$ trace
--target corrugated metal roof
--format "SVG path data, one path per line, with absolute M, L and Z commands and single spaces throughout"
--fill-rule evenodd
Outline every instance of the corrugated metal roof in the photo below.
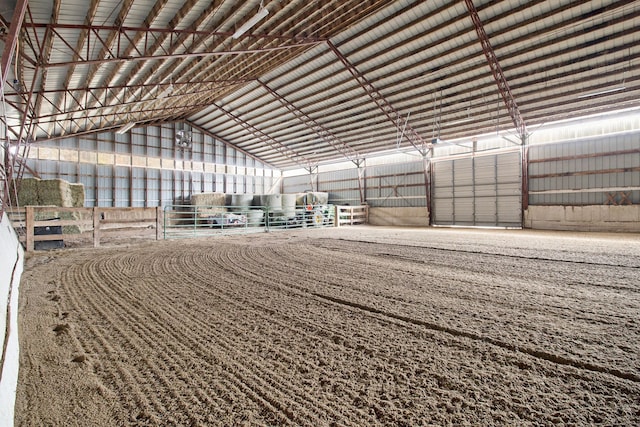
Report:
M 11 72 L 8 81 L 19 80 L 21 85 L 4 87 L 11 135 L 18 139 L 21 122 L 30 136 L 42 140 L 98 131 L 115 130 L 132 121 L 140 125 L 169 121 L 186 121 L 278 168 L 309 166 L 323 161 L 361 158 L 382 150 L 396 148 L 406 120 L 407 126 L 401 146 L 438 137 L 446 140 L 514 129 L 511 112 L 505 106 L 465 1 L 353 0 L 294 1 L 263 0 L 269 13 L 237 40 L 230 35 L 258 12 L 261 1 L 203 0 L 88 0 L 31 0 L 19 42 L 18 73 Z M 531 126 L 562 119 L 640 106 L 640 4 L 639 0 L 472 1 L 524 122 Z

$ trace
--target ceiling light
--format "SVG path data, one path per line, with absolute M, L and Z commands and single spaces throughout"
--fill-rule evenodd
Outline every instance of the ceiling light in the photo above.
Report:
M 133 122 L 125 125 L 116 131 L 116 134 L 124 134 L 128 131 L 132 129 L 136 124 L 137 123 Z
M 578 98 L 585 98 L 589 97 L 602 95 L 626 90 L 626 86 L 618 86 L 620 87 L 611 88 L 591 93 L 580 95 L 579 94 Z
M 453 125 L 470 122 L 474 119 L 470 117 L 465 117 L 467 118 L 464 118 L 452 121 L 446 124 L 449 125 Z
M 237 30 L 232 36 L 234 39 L 238 39 L 240 37 L 259 22 L 261 20 L 268 15 L 269 12 L 267 8 L 265 8 L 261 2 L 259 9 L 256 15 L 254 15 L 251 19 L 246 22 L 239 28 Z

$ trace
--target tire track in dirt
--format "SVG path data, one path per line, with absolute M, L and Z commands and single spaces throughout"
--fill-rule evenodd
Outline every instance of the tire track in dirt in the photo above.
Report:
M 238 258 L 238 259 L 241 257 L 238 257 L 238 253 L 234 253 L 234 258 Z M 200 263 L 205 264 L 206 264 L 206 262 L 202 262 L 202 260 L 199 260 Z
M 617 317 L 614 311 L 615 310 L 620 310 L 620 308 L 619 299 L 615 299 L 615 306 L 610 307 L 612 308 L 607 311 L 613 315 L 609 317 L 615 318 L 614 319 Z M 549 306 L 551 305 L 545 303 L 544 310 L 546 316 L 549 311 L 550 308 L 551 310 L 551 314 L 553 314 L 553 306 Z M 573 312 L 572 311 L 570 318 L 571 321 L 575 321 L 578 316 L 574 315 L 577 313 Z M 585 310 L 583 313 L 588 314 L 592 312 L 592 311 Z M 522 310 L 520 310 L 520 307 L 518 307 L 519 311 L 523 311 L 527 311 L 525 306 Z M 564 290 L 560 291 L 558 289 L 558 293 L 563 292 L 567 292 Z M 566 310 L 567 309 L 566 304 L 562 308 Z M 546 292 L 543 296 L 548 299 Z M 594 319 L 592 318 L 590 323 L 593 324 Z M 473 289 L 474 288 L 472 288 L 468 290 L 472 293 Z M 603 324 L 607 324 L 610 322 L 603 322 Z M 629 316 L 626 316 L 626 319 L 629 319 Z M 623 326 L 628 326 L 626 325 L 620 325 Z M 539 311 L 539 308 L 538 310 L 535 311 Z M 562 314 L 559 315 L 562 316 Z
M 413 249 L 436 251 L 459 253 L 464 253 L 474 255 L 503 257 L 535 261 L 548 261 L 584 265 L 589 265 L 609 267 L 619 267 L 635 269 L 640 269 L 640 263 L 637 257 L 631 256 L 624 256 L 624 262 L 603 262 L 589 261 L 582 259 L 572 259 L 557 257 L 553 258 L 549 257 L 532 255 L 521 255 L 517 249 L 512 249 L 512 253 L 505 253 L 504 251 L 496 250 L 496 246 L 487 246 L 485 251 L 466 249 L 462 247 L 456 247 L 452 248 L 439 246 L 430 246 L 426 245 L 422 242 L 418 245 L 411 245 L 404 243 L 385 242 L 351 239 L 324 239 L 331 247 L 335 241 L 340 241 L 363 244 L 373 246 L 383 243 L 387 247 L 394 247 L 415 250 Z M 556 253 L 577 258 L 576 255 L 593 258 L 594 253 L 585 254 L 581 254 L 575 250 L 570 253 L 557 251 Z M 529 254 L 537 252 L 536 250 L 530 247 L 519 249 Z

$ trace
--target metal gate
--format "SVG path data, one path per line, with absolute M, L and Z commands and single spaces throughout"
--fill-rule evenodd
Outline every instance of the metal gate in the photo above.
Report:
M 521 156 L 519 151 L 489 155 L 479 155 L 457 159 L 434 161 L 432 186 L 433 196 L 433 224 L 438 225 L 513 227 L 521 227 L 522 213 Z

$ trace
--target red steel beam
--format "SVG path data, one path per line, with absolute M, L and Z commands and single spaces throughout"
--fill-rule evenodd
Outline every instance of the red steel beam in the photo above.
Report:
M 261 141 L 275 150 L 280 154 L 303 168 L 306 167 L 311 163 L 301 155 L 253 126 L 234 114 L 226 110 L 220 106 L 214 103 L 209 104 L 214 106 L 245 129 L 248 132 Z
M 115 62 L 143 61 L 163 59 L 172 59 L 196 57 L 205 57 L 248 54 L 257 53 L 273 52 L 278 51 L 313 45 L 319 42 L 311 42 L 309 43 L 300 43 L 284 46 L 280 46 L 269 48 L 264 48 L 244 50 L 215 51 L 211 52 L 193 52 L 153 55 L 132 56 L 124 57 L 115 57 L 96 59 L 80 58 L 74 61 L 59 62 L 53 63 L 47 63 L 42 65 L 43 68 L 54 67 L 64 67 L 74 65 L 101 64 Z
M 427 142 L 407 123 L 402 119 L 398 112 L 384 97 L 354 65 L 346 58 L 330 40 L 325 41 L 330 48 L 345 66 L 360 85 L 376 104 L 385 115 L 394 125 L 399 131 L 404 133 L 405 136 L 409 141 L 421 154 L 426 155 L 432 144 Z
M 344 142 L 342 141 L 330 131 L 300 110 L 267 85 L 258 79 L 258 83 L 280 102 L 287 110 L 324 140 L 339 152 L 346 158 L 354 162 L 360 157 L 354 149 Z
M 28 0 L 18 0 L 12 18 L 7 39 L 6 39 L 1 61 L 1 73 L 2 83 L 3 87 L 8 74 L 9 68 L 13 59 L 17 42 L 18 35 L 22 27 L 24 18 L 27 8 Z
M 24 28 L 42 29 L 47 28 L 52 30 L 59 29 L 68 29 L 85 30 L 90 31 L 97 35 L 97 31 L 115 31 L 124 34 L 130 33 L 132 36 L 138 33 L 144 33 L 147 38 L 149 34 L 158 33 L 168 33 L 178 35 L 187 35 L 211 37 L 220 37 L 226 39 L 232 36 L 233 32 L 215 32 L 203 30 L 162 28 L 137 27 L 119 26 L 106 26 L 82 24 L 40 23 L 34 23 L 28 22 L 23 24 Z M 260 34 L 247 34 L 243 37 L 271 40 L 284 40 L 307 44 L 312 43 L 319 43 L 325 41 L 325 38 L 313 37 L 291 36 Z M 20 0 L 26 3 L 27 0 Z
M 473 23 L 484 53 L 505 105 L 512 120 L 521 139 L 524 145 L 527 135 L 526 125 L 523 119 L 518 106 L 509 86 L 508 82 L 499 63 L 498 59 L 490 43 L 489 38 L 484 29 L 483 23 L 480 19 L 476 8 L 472 0 L 465 0 L 466 5 Z

